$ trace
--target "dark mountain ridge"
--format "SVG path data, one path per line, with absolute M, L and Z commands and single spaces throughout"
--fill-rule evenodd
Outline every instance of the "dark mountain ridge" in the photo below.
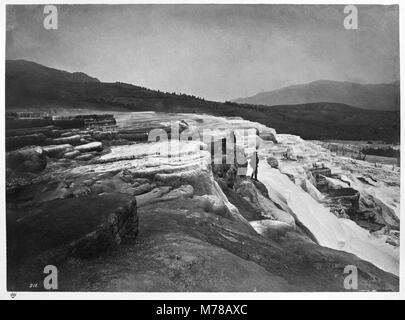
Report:
M 344 81 L 319 80 L 310 83 L 294 85 L 267 92 L 262 92 L 250 97 L 234 99 L 234 102 L 240 103 L 266 105 L 270 106 L 274 105 L 316 103 L 317 102 L 329 102 L 347 104 L 352 106 L 370 110 L 400 110 L 400 85 L 399 81 L 381 84 L 362 84 Z
M 248 120 L 259 122 L 275 129 L 280 133 L 289 133 L 299 135 L 305 139 L 381 140 L 389 142 L 399 142 L 399 111 L 387 111 L 365 110 L 338 103 L 321 102 L 297 105 L 265 106 L 227 102 L 223 103 L 207 100 L 190 95 L 164 92 L 124 83 L 104 83 L 83 73 L 71 73 L 50 68 L 32 62 L 21 60 L 6 60 L 6 111 L 26 110 L 77 109 L 76 108 L 118 111 L 141 111 L 203 113 L 221 116 L 238 116 Z
M 8 77 L 19 76 L 23 75 L 31 80 L 50 81 L 48 80 L 56 81 L 54 80 L 73 82 L 100 82 L 97 78 L 93 78 L 82 72 L 73 72 L 73 73 L 44 66 L 40 64 L 33 62 L 25 60 L 6 60 L 6 76 Z

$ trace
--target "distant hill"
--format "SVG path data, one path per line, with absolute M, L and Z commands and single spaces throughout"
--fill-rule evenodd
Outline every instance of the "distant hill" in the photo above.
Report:
M 234 99 L 233 102 L 249 104 L 268 105 L 268 106 L 312 103 L 319 102 L 329 102 L 346 104 L 352 106 L 370 110 L 400 110 L 400 85 L 399 81 L 385 84 L 366 84 L 366 85 L 355 83 L 324 80 L 320 80 L 306 84 L 295 85 L 268 92 L 262 92 L 250 97 Z
M 54 98 L 64 97 L 69 94 L 70 88 L 79 85 L 89 83 L 101 83 L 98 79 L 89 76 L 81 72 L 76 72 L 72 73 L 47 67 L 30 61 L 22 60 L 6 60 L 6 107 L 14 107 L 19 105 L 29 107 L 31 103 L 40 103 L 43 99 L 48 100 Z
M 169 112 L 204 113 L 221 116 L 238 116 L 248 120 L 255 121 L 274 128 L 280 133 L 289 133 L 299 135 L 305 139 L 331 139 L 399 141 L 399 111 L 383 111 L 365 110 L 337 103 L 315 103 L 286 106 L 275 106 L 271 107 L 228 102 L 224 103 L 207 100 L 189 95 L 164 92 L 124 83 L 104 83 L 83 73 L 71 73 L 49 68 L 32 62 L 21 60 L 6 60 L 6 111 L 26 110 L 74 109 L 78 108 L 117 111 L 146 111 Z
M 9 79 L 11 79 L 14 77 L 24 78 L 30 81 L 53 81 L 55 80 L 71 82 L 101 82 L 97 79 L 89 76 L 84 73 L 80 72 L 75 72 L 71 73 L 69 72 L 47 67 L 37 63 L 29 61 L 23 60 L 7 60 L 6 65 L 6 74 Z

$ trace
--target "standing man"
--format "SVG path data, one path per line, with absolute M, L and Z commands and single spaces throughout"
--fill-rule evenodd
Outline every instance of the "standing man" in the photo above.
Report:
M 253 170 L 252 175 L 251 173 L 251 178 L 257 181 L 258 167 L 259 159 L 258 154 L 258 150 L 256 149 L 253 153 L 251 157 L 251 159 L 250 163 Z
M 253 171 L 252 172 L 251 178 L 257 181 L 258 167 L 259 159 L 258 155 L 259 141 L 258 139 L 259 135 L 259 131 L 256 127 L 256 141 L 255 150 L 252 155 L 250 163 Z

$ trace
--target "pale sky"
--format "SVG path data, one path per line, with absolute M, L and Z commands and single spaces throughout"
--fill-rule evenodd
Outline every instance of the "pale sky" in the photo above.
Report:
M 43 26 L 43 6 L 7 6 L 7 37 L 6 58 L 31 60 L 48 66 L 69 71 L 82 71 L 105 82 L 120 81 L 155 89 L 193 94 L 207 99 L 220 101 L 252 95 L 262 91 L 269 91 L 285 86 L 319 80 L 343 80 L 364 83 L 392 82 L 399 79 L 398 6 L 357 6 L 359 14 L 359 30 L 346 30 L 343 25 L 344 17 L 343 6 L 255 5 L 58 5 L 59 23 L 58 30 L 46 30 Z

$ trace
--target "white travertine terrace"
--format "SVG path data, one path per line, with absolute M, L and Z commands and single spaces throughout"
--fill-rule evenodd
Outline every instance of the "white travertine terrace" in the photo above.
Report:
M 247 136 L 243 134 L 247 128 L 257 128 L 261 134 L 268 133 L 276 136 L 278 143 L 260 139 L 259 155 L 261 160 L 259 164 L 258 179 L 266 186 L 271 200 L 282 208 L 287 207 L 306 228 L 313 234 L 320 245 L 352 253 L 384 270 L 399 275 L 399 248 L 386 243 L 386 235 L 371 233 L 351 220 L 335 216 L 323 202 L 323 197 L 308 178 L 306 172 L 315 163 L 322 164 L 341 176 L 337 182 L 330 178 L 329 183 L 342 187 L 346 184 L 359 191 L 362 196 L 372 196 L 383 203 L 399 217 L 399 171 L 392 171 L 391 166 L 384 166 L 375 169 L 372 164 L 362 161 L 336 156 L 316 143 L 306 141 L 297 136 L 286 134 L 277 134 L 274 130 L 263 125 L 238 118 L 226 118 L 207 115 L 183 114 L 164 114 L 148 112 L 117 116 L 119 125 L 132 126 L 138 122 L 149 121 L 168 124 L 172 121 L 184 120 L 190 125 L 198 127 L 201 131 L 207 128 L 217 138 L 226 135 L 228 130 L 234 130 L 237 140 L 237 145 L 244 147 L 248 156 L 255 149 L 247 145 Z M 100 157 L 100 162 L 113 162 L 107 165 L 129 166 L 143 171 L 170 172 L 179 172 L 185 170 L 206 170 L 209 158 L 208 150 L 200 141 L 195 142 L 182 142 L 177 145 L 179 157 L 168 158 L 162 142 L 113 147 L 111 153 Z M 274 207 L 266 204 L 266 199 L 262 199 L 261 205 L 274 213 L 269 215 L 273 222 L 267 224 L 280 226 L 293 223 L 294 218 L 284 211 L 278 214 Z M 265 159 L 269 156 L 277 158 L 279 162 L 279 169 L 271 168 Z M 217 197 L 227 202 L 225 196 L 217 185 L 213 191 Z M 252 222 L 251 225 L 261 233 L 266 222 Z M 294 161 L 284 160 L 282 155 L 287 151 L 294 155 Z M 377 182 L 370 180 L 369 184 L 362 183 L 357 177 L 368 179 L 371 175 Z M 237 211 L 231 204 L 227 204 L 233 212 Z M 295 178 L 293 183 L 286 174 Z

